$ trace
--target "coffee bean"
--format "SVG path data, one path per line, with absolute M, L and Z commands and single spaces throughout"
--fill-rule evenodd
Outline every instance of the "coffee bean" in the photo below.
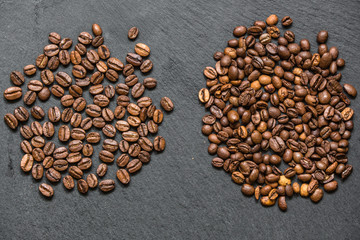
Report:
M 103 44 L 104 40 L 105 39 L 101 36 L 97 36 L 93 39 L 92 44 L 93 47 L 98 47 Z
M 88 144 L 85 144 L 82 150 L 82 153 L 83 155 L 88 157 L 92 155 L 93 153 L 93 149 L 92 145 Z
M 10 79 L 14 85 L 21 86 L 24 82 L 25 81 L 24 77 L 22 73 L 18 71 L 12 71 L 10 75 Z
M 357 95 L 357 91 L 354 86 L 353 86 L 349 84 L 344 84 L 344 86 L 343 87 L 345 92 L 352 97 L 356 97 Z
M 118 73 L 114 70 L 112 69 L 110 69 L 106 71 L 105 75 L 108 80 L 112 82 L 116 82 L 117 81 L 119 77 Z
M 90 33 L 86 32 L 81 32 L 78 37 L 78 41 L 83 44 L 86 45 L 91 44 L 92 40 L 92 35 Z
M 73 189 L 75 184 L 74 185 L 74 181 L 73 178 L 69 175 L 68 175 L 64 177 L 63 180 L 63 184 L 65 188 L 69 190 Z
M 42 195 L 46 197 L 50 198 L 54 195 L 54 191 L 52 187 L 50 185 L 43 183 L 39 185 L 39 190 Z
M 151 60 L 147 59 L 148 60 L 143 61 L 141 65 L 140 66 L 140 71 L 143 73 L 147 73 L 151 71 L 153 67 L 153 64 Z
M 133 74 L 134 72 L 134 66 L 131 64 L 126 64 L 123 69 L 122 74 L 126 77 L 127 77 Z
M 93 24 L 92 26 L 92 30 L 95 36 L 99 36 L 102 35 L 102 31 L 101 27 L 97 24 Z
M 72 44 L 72 40 L 69 38 L 64 38 L 64 40 L 63 38 L 59 44 L 59 47 L 62 49 L 68 49 L 70 48 Z
M 55 144 L 52 142 L 47 142 L 44 147 L 43 150 L 44 154 L 47 156 L 52 155 L 55 149 Z M 45 157 L 44 162 L 45 160 L 48 157 Z M 45 167 L 45 164 L 44 165 Z
M 52 167 L 54 161 L 53 157 L 49 156 L 48 156 L 44 158 L 43 163 L 43 167 L 46 169 L 48 169 Z
M 111 163 L 115 160 L 114 158 L 114 154 L 106 150 L 101 150 L 103 151 L 100 151 L 99 155 L 99 159 L 104 162 L 107 163 Z
M 35 106 L 31 108 L 31 115 L 36 119 L 40 120 L 44 118 L 45 114 L 44 110 L 40 107 L 39 106 Z
M 95 174 L 89 174 L 86 179 L 87 182 L 89 187 L 92 188 L 96 188 L 98 184 L 98 180 Z
M 42 101 L 47 101 L 50 97 L 51 93 L 49 89 L 50 88 L 44 87 L 38 92 L 38 98 Z
M 109 68 L 114 70 L 117 71 L 122 71 L 124 68 L 124 64 L 118 59 L 114 57 L 112 57 L 107 60 L 107 64 Z
M 4 120 L 6 124 L 7 124 L 9 128 L 14 129 L 16 129 L 18 125 L 18 121 L 16 117 L 12 114 L 11 113 L 7 113 L 6 115 L 5 113 Z
M 51 32 L 48 37 L 49 41 L 54 44 L 59 44 L 61 40 L 61 36 L 57 33 L 55 32 Z
M 71 85 L 72 81 L 72 79 L 67 73 L 63 72 L 59 72 L 55 75 L 55 79 L 60 86 L 65 87 L 69 87 Z
M 51 182 L 59 182 L 61 179 L 61 174 L 53 168 L 49 168 L 46 172 L 45 175 L 47 179 Z
M 77 78 L 84 78 L 86 76 L 87 72 L 85 68 L 83 66 L 79 65 L 74 65 L 72 71 L 73 76 Z
M 36 66 L 32 65 L 29 65 L 25 66 L 23 70 L 25 75 L 30 76 L 35 74 L 37 69 L 36 70 Z
M 154 143 L 154 147 L 155 151 L 156 151 L 160 152 L 164 150 L 166 145 L 165 139 L 161 136 L 157 136 L 156 138 L 155 136 Z
M 121 183 L 125 185 L 129 183 L 130 181 L 130 176 L 128 172 L 124 169 L 119 169 L 116 174 L 118 179 Z
M 68 163 L 67 161 L 63 159 L 58 159 L 60 160 L 57 160 L 53 162 L 53 166 L 52 166 L 55 170 L 60 171 L 64 171 L 68 169 Z
M 33 136 L 34 135 L 30 127 L 26 125 L 22 125 L 24 126 L 21 126 L 20 130 L 20 134 L 26 139 L 31 139 Z M 14 124 L 15 123 L 12 123 L 12 127 Z M 15 126 L 14 129 L 16 128 Z
M 81 161 L 82 157 L 80 153 L 81 152 L 76 152 L 72 153 L 69 153 L 67 157 L 66 156 L 66 160 L 70 163 L 79 163 L 77 162 Z
M 87 105 L 86 100 L 82 97 L 80 97 L 76 99 L 75 100 L 73 104 L 73 109 L 78 112 L 80 112 L 84 110 Z M 93 114 L 94 114 L 93 111 L 95 110 L 88 110 Z M 91 106 L 90 109 L 93 109 L 93 106 Z
M 98 143 L 101 139 L 101 137 L 99 133 L 95 132 L 91 132 L 87 134 L 86 137 L 86 141 L 93 144 Z
M 290 16 L 286 16 L 284 17 L 283 17 L 281 21 L 283 26 L 286 27 L 290 27 L 288 26 L 292 25 L 293 20 L 292 20 Z
M 55 106 L 56 107 L 53 107 L 49 108 L 48 113 L 48 117 L 50 121 L 51 122 L 58 122 L 60 120 L 61 116 L 61 114 L 59 108 Z
M 108 192 L 112 191 L 115 187 L 115 183 L 114 180 L 108 179 L 106 180 L 102 180 L 99 184 L 99 189 L 103 192 Z
M 47 66 L 50 70 L 55 71 L 58 67 L 60 63 L 59 58 L 56 56 L 51 57 L 48 61 L 48 65 Z
M 40 136 L 36 136 L 32 138 L 31 141 L 32 146 L 36 148 L 42 148 L 45 144 L 45 139 L 44 139 Z
M 53 83 L 54 81 L 54 76 L 52 72 L 50 70 L 46 69 L 42 71 L 41 72 L 40 76 L 42 81 L 45 85 L 49 85 Z
M 79 179 L 77 183 L 77 187 L 79 192 L 83 194 L 86 194 L 88 191 L 89 187 L 87 182 L 83 179 Z
M 317 42 L 320 43 L 325 43 L 327 40 L 328 36 L 328 32 L 324 30 L 320 31 L 319 30 L 317 37 Z
M 142 83 L 136 83 L 133 87 L 131 93 L 134 98 L 140 98 L 143 94 L 145 90 L 145 88 Z
M 174 106 L 171 100 L 169 100 L 171 99 L 167 97 L 163 97 L 160 102 L 162 107 L 163 107 L 165 111 L 169 112 L 173 110 Z
M 63 65 L 65 66 L 69 64 L 71 60 L 69 52 L 66 50 L 61 50 L 59 53 L 59 62 Z
M 141 65 L 142 61 L 142 57 L 139 55 L 135 53 L 128 53 L 126 57 L 126 61 L 135 67 L 137 67 Z
M 27 154 L 31 154 L 32 152 L 32 147 L 30 143 L 31 142 L 26 141 L 28 140 L 23 140 L 20 144 L 20 146 L 23 152 Z
M 81 169 L 80 169 L 76 166 L 72 166 L 69 168 L 69 172 L 70 176 L 71 176 L 76 179 L 80 179 L 83 175 L 83 173 Z
M 10 100 L 11 101 L 19 99 L 22 95 L 22 89 L 19 87 L 11 87 L 7 88 L 4 92 L 4 96 L 6 100 Z
M 102 45 L 98 47 L 98 53 L 100 58 L 104 60 L 108 59 L 110 56 L 110 51 L 106 45 Z
M 132 40 L 135 40 L 139 33 L 139 32 L 138 28 L 134 27 L 133 27 L 129 29 L 128 34 L 128 38 Z
M 32 169 L 34 160 L 32 155 L 30 154 L 26 154 L 22 157 L 20 165 L 22 170 L 25 172 L 29 172 Z
M 151 89 L 155 88 L 157 84 L 157 80 L 155 78 L 147 77 L 149 78 L 145 78 L 143 82 L 143 85 L 146 87 L 144 88 Z
M 58 137 L 60 141 L 65 142 L 69 140 L 70 138 L 70 129 L 67 125 L 64 125 L 60 126 L 58 133 Z
M 102 145 L 104 150 L 106 150 L 110 152 L 115 152 L 117 151 L 119 146 L 118 145 L 117 141 L 116 141 L 112 139 L 106 139 L 103 141 L 103 145 Z
M 102 177 L 106 174 L 108 167 L 105 163 L 101 163 L 98 167 L 96 172 L 99 177 Z

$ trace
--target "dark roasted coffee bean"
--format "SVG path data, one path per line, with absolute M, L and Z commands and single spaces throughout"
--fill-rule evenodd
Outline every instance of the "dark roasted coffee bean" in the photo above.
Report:
M 14 114 L 14 115 L 18 121 L 23 122 L 27 121 L 29 118 L 29 113 L 24 107 L 20 106 L 16 108 L 15 107 Z
M 60 171 L 64 171 L 68 169 L 68 163 L 67 161 L 63 159 L 61 159 L 54 161 L 54 162 L 52 167 L 56 170 L 62 172 Z
M 61 50 L 59 53 L 59 62 L 63 65 L 65 66 L 69 64 L 70 62 L 71 61 L 69 52 L 66 50 Z
M 147 77 L 149 78 L 145 78 L 143 82 L 143 85 L 146 87 L 144 88 L 151 89 L 155 88 L 157 84 L 157 80 L 155 78 Z
M 43 150 L 44 154 L 47 156 L 48 156 L 52 155 L 55 149 L 55 144 L 52 142 L 47 142 L 44 147 Z M 46 157 L 45 158 L 46 160 Z M 44 165 L 45 167 L 45 164 Z
M 50 89 L 46 87 L 43 87 L 42 90 L 41 89 L 38 93 L 38 98 L 42 101 L 46 101 L 50 98 L 51 94 Z
M 120 182 L 125 185 L 129 183 L 130 181 L 130 176 L 128 172 L 124 169 L 119 169 L 116 174 L 117 177 Z
M 101 36 L 96 36 L 92 41 L 92 46 L 94 47 L 98 47 L 102 45 L 104 41 L 104 38 Z
M 163 97 L 160 102 L 162 107 L 164 108 L 164 110 L 168 112 L 173 110 L 174 106 L 174 105 L 171 100 L 171 99 L 167 97 Z
M 48 65 L 47 65 L 50 70 L 55 71 L 58 67 L 60 63 L 59 58 L 56 56 L 51 57 L 48 61 Z
M 110 51 L 106 45 L 102 45 L 98 47 L 98 53 L 100 58 L 104 60 L 108 59 L 110 56 Z
M 90 33 L 86 32 L 81 32 L 78 37 L 78 41 L 83 44 L 86 45 L 91 44 L 92 40 L 92 35 Z
M 124 69 L 124 65 L 119 59 L 112 57 L 107 60 L 107 64 L 110 69 L 112 69 L 116 71 L 122 71 Z
M 51 89 L 51 93 L 56 97 L 60 98 L 64 95 L 65 91 L 64 90 L 61 86 L 57 85 L 53 85 Z
M 82 150 L 82 154 L 85 156 L 90 157 L 93 153 L 93 148 L 91 144 L 85 144 Z
M 98 183 L 98 179 L 97 179 L 96 175 L 91 173 L 91 174 L 88 175 L 86 179 L 87 182 L 89 187 L 92 188 L 93 188 L 97 187 Z
M 44 118 L 45 114 L 44 110 L 40 107 L 39 106 L 35 106 L 31 108 L 31 113 L 32 117 L 33 117 L 38 120 L 40 120 Z

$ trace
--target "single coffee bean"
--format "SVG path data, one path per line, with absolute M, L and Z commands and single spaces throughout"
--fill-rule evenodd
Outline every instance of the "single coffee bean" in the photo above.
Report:
M 325 43 L 327 40 L 328 36 L 328 32 L 324 30 L 321 31 L 320 30 L 317 36 L 317 42 L 321 44 L 321 43 Z
M 165 139 L 161 136 L 157 136 L 156 138 L 155 136 L 154 143 L 154 147 L 155 151 L 162 152 L 160 151 L 164 151 L 166 144 Z
M 114 180 L 108 179 L 106 180 L 102 180 L 99 184 L 99 189 L 103 192 L 108 192 L 112 191 L 115 187 L 115 183 Z
M 53 166 L 52 167 L 56 170 L 62 172 L 60 171 L 64 171 L 68 169 L 68 163 L 67 161 L 63 159 L 58 159 L 60 160 L 57 160 L 53 162 Z
M 34 161 L 33 156 L 30 154 L 26 154 L 22 157 L 20 165 L 22 170 L 25 172 L 28 172 L 32 169 Z
M 34 135 L 30 127 L 26 125 L 22 125 L 24 126 L 21 126 L 20 130 L 20 134 L 26 139 L 31 139 L 33 136 Z M 11 124 L 14 125 L 14 123 Z M 14 129 L 16 128 L 15 126 Z
M 48 113 L 48 117 L 51 123 L 52 122 L 58 122 L 60 120 L 61 116 L 60 110 L 57 106 L 49 108 Z
M 59 49 L 58 45 L 54 44 L 51 44 L 44 47 L 44 54 L 49 57 L 52 57 L 58 55 L 59 51 Z
M 63 180 L 63 184 L 66 189 L 71 190 L 73 189 L 75 185 L 73 177 L 72 177 L 69 175 L 68 175 L 64 177 Z
M 69 153 L 67 157 L 66 156 L 66 160 L 70 163 L 79 163 L 77 162 L 81 161 L 82 157 L 80 153 L 81 152 L 76 152 L 72 153 Z
M 44 110 L 39 106 L 35 106 L 31 108 L 31 115 L 36 119 L 40 120 L 44 118 L 45 114 Z
M 93 39 L 92 44 L 93 47 L 98 47 L 102 45 L 104 41 L 104 38 L 101 36 L 97 36 Z
M 67 125 L 64 125 L 60 126 L 60 127 L 58 131 L 58 139 L 63 142 L 65 142 L 69 140 L 71 135 L 70 130 L 70 129 Z
M 36 148 L 42 148 L 45 144 L 45 139 L 40 136 L 36 136 L 32 138 L 31 141 L 32 146 Z
M 93 148 L 91 144 L 85 144 L 82 150 L 82 154 L 85 156 L 90 157 L 93 153 Z
M 286 16 L 282 18 L 281 22 L 284 27 L 290 27 L 288 26 L 292 25 L 293 21 L 290 16 Z
M 49 41 L 54 44 L 59 44 L 61 40 L 61 36 L 57 33 L 55 32 L 51 32 L 48 37 Z
M 142 166 L 142 162 L 138 159 L 134 159 L 132 160 L 128 163 L 126 167 L 129 173 L 134 173 L 140 170 Z
M 92 165 L 92 160 L 89 158 L 82 158 L 77 164 L 77 165 L 79 168 L 80 169 L 84 171 L 85 170 L 90 169 L 90 168 Z
M 98 53 L 100 58 L 104 60 L 108 59 L 110 56 L 110 51 L 106 45 L 102 45 L 98 47 Z
M 54 195 L 54 191 L 52 187 L 50 185 L 43 183 L 39 185 L 39 190 L 42 195 L 46 197 L 50 198 Z
M 77 183 L 77 187 L 79 192 L 83 194 L 86 194 L 88 191 L 89 187 L 87 182 L 83 179 L 79 179 Z
M 102 128 L 102 132 L 103 132 L 105 136 L 112 138 L 115 137 L 116 133 L 116 129 L 113 125 L 109 124 L 107 124 Z
M 133 74 L 134 72 L 134 66 L 131 64 L 126 64 L 123 69 L 122 74 L 126 77 L 127 77 Z
M 32 175 L 35 180 L 39 180 L 42 179 L 43 175 L 43 166 L 39 164 L 35 164 L 32 169 Z
M 128 142 L 125 140 L 121 140 L 119 143 L 119 148 L 121 152 L 126 153 L 128 151 L 129 147 L 129 142 Z
M 68 49 L 70 48 L 72 44 L 72 40 L 69 38 L 64 38 L 64 40 L 63 38 L 59 44 L 59 47 L 62 49 Z
M 86 86 L 90 85 L 90 78 L 88 77 L 86 77 L 82 79 L 75 79 L 76 83 L 77 86 L 82 87 L 88 87 Z
M 7 124 L 9 128 L 13 129 L 13 130 L 17 128 L 18 124 L 18 120 L 17 119 L 13 114 L 9 113 L 7 113 L 6 115 L 5 113 L 4 120 L 6 124 Z
M 20 98 L 21 98 L 22 94 L 22 89 L 19 87 L 11 87 L 7 88 L 4 92 L 4 96 L 6 100 L 10 100 L 11 101 L 16 100 Z
M 101 139 L 101 137 L 99 133 L 97 132 L 91 132 L 87 134 L 86 137 L 86 141 L 93 144 L 98 143 Z
M 102 31 L 101 27 L 97 24 L 93 24 L 92 26 L 92 30 L 95 36 L 99 36 L 102 35 Z
M 27 154 L 31 154 L 32 152 L 32 147 L 29 141 L 25 140 L 23 140 L 20 144 L 20 146 L 23 152 Z
M 81 169 L 76 166 L 72 166 L 69 168 L 69 172 L 70 176 L 71 176 L 76 179 L 80 179 L 83 175 L 83 173 Z
M 42 149 L 40 148 L 34 148 L 32 152 L 32 155 L 35 161 L 40 162 L 44 160 L 45 156 L 45 155 Z
M 151 89 L 155 88 L 157 84 L 157 80 L 155 78 L 147 77 L 149 78 L 145 78 L 143 82 L 143 85 L 146 87 L 144 88 Z
M 55 75 L 55 79 L 58 84 L 63 87 L 69 87 L 71 85 L 72 81 L 72 79 L 67 73 L 63 72 L 59 72 Z
M 97 128 L 101 128 L 102 129 L 106 124 L 105 120 L 101 117 L 95 117 L 97 118 L 93 118 L 92 122 L 93 126 Z
M 344 86 L 343 87 L 345 92 L 352 97 L 356 97 L 357 95 L 357 91 L 354 86 L 353 86 L 349 84 L 344 84 Z
M 89 187 L 92 188 L 96 188 L 98 184 L 98 180 L 95 174 L 89 174 L 86 179 L 87 182 Z
M 52 167 L 54 161 L 53 157 L 49 156 L 48 156 L 44 158 L 43 163 L 43 167 L 46 169 L 48 169 Z
M 47 179 L 51 182 L 59 182 L 61 179 L 61 174 L 53 168 L 49 168 L 46 172 L 45 174 Z
M 58 147 L 60 148 L 56 148 L 53 153 L 53 157 L 56 159 L 64 159 L 68 156 L 68 152 L 66 148 L 67 147 Z
M 142 57 L 139 55 L 135 53 L 128 53 L 126 57 L 126 61 L 135 67 L 137 67 L 141 65 L 142 61 Z
M 47 156 L 48 156 L 52 155 L 55 149 L 55 144 L 52 142 L 47 142 L 44 147 L 43 150 L 44 154 Z M 45 158 L 46 160 L 46 157 Z M 45 164 L 44 165 L 45 167 Z
M 109 98 L 110 99 L 114 97 L 115 95 L 115 89 L 112 85 L 108 85 L 104 88 L 104 92 L 105 96 Z
M 119 146 L 118 147 L 118 142 L 116 140 L 110 139 L 106 139 L 103 141 L 103 145 L 102 145 L 104 150 L 106 150 L 110 152 L 115 152 L 117 151 Z
M 163 107 L 165 111 L 169 112 L 173 110 L 174 106 L 174 105 L 170 98 L 166 97 L 163 97 L 160 102 L 162 107 Z
M 75 45 L 75 51 L 77 52 L 82 56 L 84 56 L 85 55 L 87 51 L 86 46 L 80 43 L 79 43 Z
M 10 79 L 14 85 L 21 86 L 24 82 L 25 81 L 24 77 L 22 73 L 18 71 L 12 71 L 10 75 Z
M 102 177 L 106 174 L 108 167 L 105 163 L 101 163 L 98 167 L 96 172 L 99 177 Z
M 26 94 L 25 94 L 23 99 L 24 103 L 25 104 L 29 106 L 33 104 L 36 100 L 37 96 L 36 92 L 31 91 L 27 91 Z
M 78 98 L 82 96 L 83 91 L 82 88 L 76 85 L 72 85 L 69 87 L 69 91 L 70 95 L 74 97 L 74 98 Z
M 130 181 L 130 176 L 128 172 L 124 169 L 119 169 L 116 174 L 118 179 L 121 183 L 125 185 L 129 183 Z
M 57 85 L 53 85 L 51 89 L 51 93 L 56 97 L 60 98 L 64 95 L 65 91 L 64 90 L 61 86 Z
M 137 37 L 139 33 L 139 32 L 138 28 L 134 27 L 133 27 L 129 29 L 128 34 L 128 38 L 132 40 L 135 40 Z
M 92 35 L 90 33 L 86 32 L 81 32 L 78 37 L 78 41 L 83 44 L 86 45 L 91 44 L 92 40 Z
M 29 118 L 29 112 L 26 110 L 27 109 L 21 106 L 20 106 L 14 109 L 14 115 L 17 120 L 21 122 L 26 122 Z
M 151 71 L 153 67 L 153 64 L 151 60 L 147 59 L 148 60 L 143 61 L 141 65 L 140 66 L 140 71 L 143 73 L 147 73 Z
M 107 163 L 111 163 L 115 160 L 114 155 L 114 154 L 106 150 L 101 150 L 99 154 L 99 159 L 104 162 Z
M 66 50 L 61 50 L 59 53 L 59 61 L 62 65 L 67 66 L 70 62 L 71 60 L 69 52 Z
M 124 65 L 119 59 L 112 57 L 107 60 L 107 64 L 110 69 L 112 69 L 116 71 L 122 71 L 124 69 Z
M 47 101 L 50 97 L 51 93 L 49 88 L 45 87 L 43 87 L 38 93 L 38 98 L 42 101 Z
M 50 70 L 55 71 L 58 67 L 60 63 L 59 58 L 56 56 L 51 57 L 48 61 L 48 65 L 47 66 Z
M 73 76 L 77 78 L 85 78 L 85 77 L 87 73 L 86 69 L 81 65 L 74 65 L 72 71 Z
M 86 111 L 85 109 L 86 114 L 90 116 L 91 117 L 100 117 L 101 115 L 101 108 L 98 106 L 94 104 L 90 104 L 86 106 Z
M 73 104 L 73 109 L 78 112 L 80 112 L 84 110 L 87 105 L 86 105 L 87 103 L 85 99 L 86 98 L 80 97 L 76 99 Z
M 30 76 L 35 74 L 37 70 L 36 66 L 32 65 L 28 65 L 26 66 L 25 66 L 23 70 L 25 75 Z
M 118 73 L 114 70 L 112 69 L 108 69 L 105 74 L 105 76 L 108 80 L 112 82 L 116 82 L 117 81 L 119 77 Z
M 35 64 L 38 68 L 43 69 L 47 66 L 48 60 L 48 56 L 44 55 L 45 54 L 40 54 L 36 59 Z

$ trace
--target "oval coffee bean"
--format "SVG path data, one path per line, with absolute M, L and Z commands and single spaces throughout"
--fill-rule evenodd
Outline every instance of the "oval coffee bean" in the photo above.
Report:
M 39 190 L 42 195 L 46 197 L 50 198 L 54 195 L 54 191 L 52 187 L 50 185 L 43 183 L 39 185 Z
M 125 185 L 129 183 L 130 181 L 130 176 L 128 172 L 124 169 L 119 169 L 116 174 L 117 177 L 120 182 Z
M 22 94 L 22 89 L 19 87 L 11 87 L 7 88 L 4 92 L 4 96 L 6 100 L 12 100 L 10 101 L 16 100 L 20 98 L 21 98 Z
M 69 175 L 68 175 L 64 177 L 63 180 L 63 184 L 65 188 L 69 190 L 73 189 L 75 185 L 73 177 L 72 177 Z
M 99 183 L 99 189 L 103 192 L 108 192 L 112 191 L 115 187 L 115 183 L 114 180 L 108 179 L 106 180 L 104 180 Z

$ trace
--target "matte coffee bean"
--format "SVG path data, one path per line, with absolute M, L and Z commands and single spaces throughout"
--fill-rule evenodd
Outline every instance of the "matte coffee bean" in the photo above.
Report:
M 20 147 L 24 153 L 29 154 L 33 153 L 32 152 L 32 147 L 29 141 L 25 140 L 24 140 L 20 143 Z
M 93 153 L 93 148 L 91 144 L 85 144 L 82 150 L 82 154 L 85 156 L 90 157 Z
M 31 123 L 30 127 L 32 131 L 35 134 L 33 135 L 39 136 L 43 135 L 44 131 L 43 132 L 43 128 L 39 122 L 35 121 Z
M 59 62 L 63 65 L 65 66 L 69 64 L 70 62 L 71 61 L 69 52 L 66 50 L 61 50 L 59 53 Z
M 40 120 L 44 118 L 45 114 L 44 110 L 42 108 L 38 106 L 35 106 L 31 108 L 31 114 L 35 119 Z
M 65 91 L 64 90 L 61 86 L 57 85 L 53 85 L 51 89 L 51 93 L 56 97 L 60 98 L 64 95 Z
M 40 164 L 35 164 L 32 169 L 32 175 L 35 180 L 39 180 L 42 179 L 43 175 L 43 166 Z
M 55 149 L 55 144 L 52 142 L 47 142 L 44 147 L 43 150 L 44 154 L 47 156 L 48 156 L 52 155 Z M 44 162 L 45 160 L 48 157 L 45 157 Z M 45 167 L 45 164 L 44 165 Z
M 63 159 L 58 159 L 60 160 L 56 160 L 53 162 L 53 166 L 52 167 L 56 170 L 62 172 L 60 171 L 64 171 L 68 169 L 68 163 L 67 161 Z
M 144 88 L 151 89 L 155 88 L 157 84 L 157 80 L 155 78 L 147 77 L 149 78 L 145 78 L 143 82 L 143 85 L 146 87 Z
M 109 68 L 114 70 L 117 71 L 122 71 L 124 68 L 124 64 L 118 59 L 114 57 L 112 57 L 107 60 L 107 64 Z
M 14 85 L 21 86 L 24 82 L 25 81 L 24 77 L 22 73 L 18 71 L 12 71 L 10 74 L 10 79 Z
M 38 93 L 38 98 L 42 101 L 46 101 L 50 98 L 51 94 L 50 89 L 46 87 L 43 87 Z
M 61 40 L 61 36 L 57 33 L 55 32 L 51 32 L 48 37 L 49 41 L 54 44 L 59 44 Z
M 72 40 L 69 38 L 63 38 L 59 44 L 59 47 L 62 49 L 68 49 L 70 48 L 72 44 Z
M 70 176 L 71 176 L 76 179 L 80 179 L 83 175 L 83 173 L 81 169 L 76 166 L 72 166 L 69 168 L 69 172 Z
M 128 163 L 126 167 L 129 173 L 134 173 L 140 170 L 142 166 L 142 162 L 138 159 L 134 159 L 132 160 Z
M 153 67 L 153 64 L 151 60 L 147 59 L 148 60 L 143 61 L 140 66 L 140 71 L 143 73 L 147 73 L 151 71 Z
M 97 36 L 93 39 L 92 44 L 93 47 L 98 47 L 102 45 L 104 42 L 104 38 L 101 36 Z
M 78 41 L 83 44 L 86 45 L 91 44 L 92 40 L 92 35 L 90 33 L 86 32 L 81 32 L 78 37 Z

